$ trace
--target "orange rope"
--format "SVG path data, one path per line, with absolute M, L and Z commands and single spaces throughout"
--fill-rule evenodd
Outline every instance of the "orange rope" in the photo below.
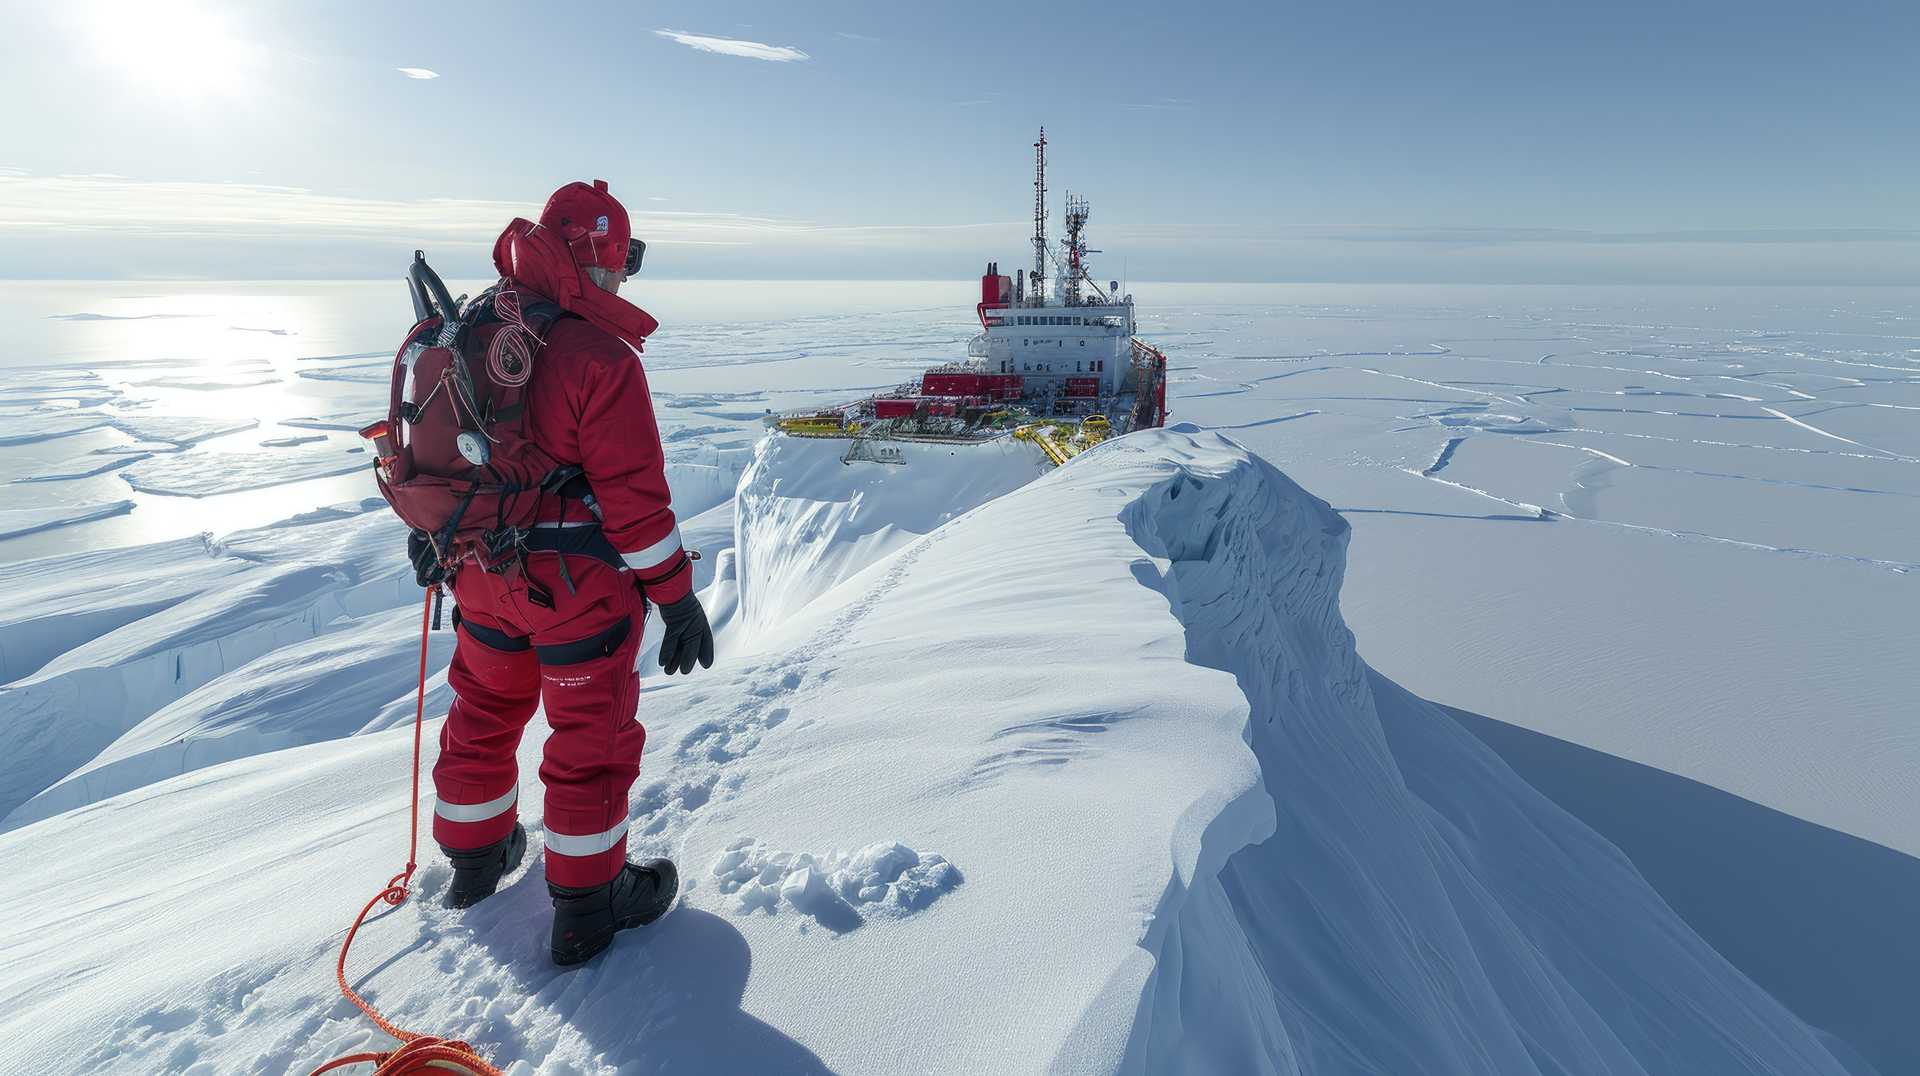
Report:
M 414 737 L 409 849 L 405 870 L 388 881 L 387 886 L 366 903 L 346 934 L 336 965 L 336 977 L 341 993 L 385 1032 L 402 1043 L 398 1049 L 384 1053 L 372 1052 L 347 1055 L 325 1063 L 309 1075 L 316 1076 L 351 1064 L 371 1063 L 376 1066 L 373 1076 L 410 1076 L 436 1071 L 466 1072 L 474 1076 L 505 1076 L 502 1072 L 478 1056 L 469 1044 L 406 1031 L 387 1021 L 349 985 L 345 970 L 347 955 L 356 934 L 374 907 L 383 902 L 393 907 L 401 904 L 410 896 L 408 885 L 417 866 L 418 813 L 425 684 L 432 611 L 439 587 L 428 588 L 423 609 L 419 680 Z

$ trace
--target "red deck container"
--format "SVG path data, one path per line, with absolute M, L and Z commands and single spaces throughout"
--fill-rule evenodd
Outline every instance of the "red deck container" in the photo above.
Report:
M 887 419 L 911 417 L 914 412 L 917 401 L 911 398 L 887 398 L 874 400 L 875 419 Z
M 923 376 L 921 386 L 923 394 L 930 396 L 968 396 L 981 392 L 985 375 L 965 373 L 928 373 Z
M 1099 393 L 1100 378 L 1065 378 L 1062 391 L 1067 398 L 1097 397 Z

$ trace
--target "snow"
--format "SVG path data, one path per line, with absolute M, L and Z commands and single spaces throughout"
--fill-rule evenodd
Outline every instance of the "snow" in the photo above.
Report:
M 1184 427 L 1117 438 L 1044 475 L 1031 448 L 1005 441 L 964 469 L 946 446 L 919 446 L 906 468 L 840 461 L 829 442 L 781 439 L 761 444 L 730 508 L 741 547 L 715 549 L 704 599 L 723 613 L 722 661 L 691 678 L 649 679 L 641 704 L 650 744 L 634 800 L 633 853 L 674 855 L 687 883 L 676 910 L 577 972 L 548 965 L 537 854 L 491 899 L 463 914 L 437 907 L 449 871 L 429 852 L 413 900 L 373 921 L 355 947 L 354 973 L 373 1001 L 406 1025 L 479 1043 L 517 1074 L 646 1071 L 1576 1071 L 1870 1072 L 1737 971 L 1676 916 L 1615 848 L 1529 787 L 1449 715 L 1367 668 L 1340 614 L 1349 526 L 1324 503 L 1224 436 Z M 395 870 L 406 813 L 410 728 L 363 725 L 408 703 L 403 675 L 417 598 L 392 551 L 397 524 L 375 511 L 244 533 L 197 554 L 223 570 L 164 615 L 129 619 L 8 687 L 8 698 L 68 683 L 61 741 L 23 740 L 56 791 L 0 838 L 0 897 L 11 912 L 0 956 L 0 1071 L 296 1071 L 383 1040 L 334 990 L 327 970 L 351 912 Z M 92 702 L 97 747 L 69 745 L 79 690 Z M 529 782 L 545 733 L 537 718 L 519 752 Z M 539 796 L 520 803 L 538 850 Z
M 349 473 L 371 467 L 364 447 L 319 446 L 289 450 L 254 452 L 200 452 L 154 457 L 122 470 L 121 477 L 137 491 L 173 496 L 204 497 Z
M 1174 417 L 1226 430 L 1336 506 L 1355 526 L 1355 556 L 1343 603 L 1369 663 L 1419 695 L 1690 778 L 1910 854 L 1920 853 L 1913 802 L 1920 757 L 1910 715 L 1920 658 L 1908 642 L 1920 560 L 1898 537 L 1911 532 L 1920 453 L 1885 429 L 1843 425 L 1863 401 L 1912 404 L 1912 293 L 1887 293 L 1878 307 L 1845 291 L 1710 289 L 1247 287 L 1153 285 L 1144 334 L 1167 347 L 1184 379 L 1169 391 Z M 1486 414 L 1518 416 L 1550 432 L 1502 432 L 1440 420 Z M 1424 475 L 1457 438 L 1448 463 Z
M 714 670 L 663 680 L 643 652 L 648 755 L 634 795 L 635 853 L 675 856 L 687 893 L 669 918 L 577 973 L 548 968 L 537 854 L 497 899 L 459 916 L 432 906 L 446 868 L 426 850 L 423 899 L 379 918 L 356 948 L 353 973 L 408 1026 L 473 1038 L 526 1074 L 690 1070 L 1763 1071 L 1910 1071 L 1920 1042 L 1901 1012 L 1920 937 L 1907 920 L 1920 883 L 1912 621 L 1920 370 L 1910 291 L 1139 286 L 1146 334 L 1174 356 L 1173 415 L 1230 436 L 1330 503 L 1352 532 L 1229 443 L 1190 429 L 1162 435 L 1136 468 L 1115 445 L 1053 473 L 1005 444 L 965 461 L 923 444 L 907 468 L 845 463 L 830 442 L 756 444 L 763 412 L 842 401 L 954 356 L 976 327 L 963 280 L 949 287 L 655 283 L 665 325 L 647 355 L 682 531 L 720 648 Z M 381 1037 L 332 994 L 329 969 L 344 922 L 398 866 L 419 609 L 394 522 L 358 465 L 346 474 L 193 498 L 134 492 L 132 512 L 7 540 L 0 582 L 0 902 L 30 911 L 0 934 L 0 1071 L 295 1071 Z M 226 461 L 266 478 L 377 417 L 406 299 L 391 285 L 326 285 L 310 319 L 278 299 L 199 321 L 50 322 L 48 311 L 219 310 L 220 302 L 97 299 L 93 284 L 33 313 L 15 353 L 0 382 L 0 462 L 12 484 L 4 511 L 67 512 L 128 496 L 124 480 L 93 468 L 148 452 Z M 523 746 L 523 809 L 539 849 L 538 719 Z M 447 708 L 445 630 L 429 654 L 428 718 Z M 227 329 L 284 324 L 294 337 Z
M 58 438 L 108 425 L 108 420 L 105 416 L 89 413 L 69 413 L 56 411 L 8 418 L 4 432 L 0 432 L 0 446 L 27 444 Z
M 779 438 L 763 440 L 740 482 L 738 550 L 744 579 L 741 598 L 743 627 L 750 631 L 785 618 L 860 569 L 979 504 L 1024 485 L 1044 471 L 1047 463 L 1032 449 L 1006 438 L 964 453 L 954 446 L 902 443 L 907 466 L 841 462 L 848 444 L 830 439 Z M 845 477 L 849 467 L 857 467 L 865 480 L 850 488 Z M 886 510 L 874 511 L 865 501 L 885 496 Z M 832 543 L 818 540 L 827 533 L 836 536 Z
M 922 854 L 898 842 L 878 842 L 849 853 L 834 851 L 819 855 L 769 850 L 751 837 L 737 838 L 710 870 L 721 893 L 735 896 L 737 912 L 775 915 L 784 910 L 800 914 L 835 932 L 850 931 L 875 915 L 896 918 L 923 909 L 962 881 L 959 869 L 939 856 Z
M 128 465 L 150 457 L 152 452 L 124 452 L 104 453 L 96 450 L 87 454 L 75 457 L 53 464 L 47 470 L 16 479 L 15 482 L 53 482 L 93 476 L 120 469 Z
M 78 770 L 160 708 L 262 656 L 289 645 L 350 626 L 353 618 L 398 607 L 412 588 L 411 570 L 391 552 L 404 546 L 404 528 L 389 516 L 368 514 L 333 523 L 242 533 L 211 549 L 203 543 L 174 543 L 160 559 L 142 558 L 150 572 L 184 561 L 185 576 L 205 581 L 205 587 L 186 594 L 133 588 L 121 600 L 132 608 L 116 626 L 68 650 L 0 690 L 0 724 L 15 749 L 0 759 L 0 827 L 19 824 L 9 813 Z M 75 585 L 91 581 L 81 566 L 69 563 Z M 234 691 L 275 690 L 239 681 L 229 681 Z M 191 727 L 194 703 L 187 703 L 177 721 Z M 214 695 L 209 706 L 232 706 L 239 698 Z M 210 555 L 229 562 L 210 570 L 199 562 Z M 95 626 L 113 614 L 104 610 L 84 622 Z M 338 659 L 345 662 L 380 660 L 364 655 Z M 144 782 L 157 770 L 150 766 L 136 774 Z M 319 690 L 344 691 L 353 685 L 336 684 Z
M 306 743 L 352 735 L 365 724 L 368 712 L 405 695 L 410 702 L 419 656 L 418 613 L 404 609 L 328 624 L 326 634 L 282 646 L 218 676 L 162 708 L 113 741 L 106 750 L 5 817 L 7 827 L 18 826 L 197 768 Z M 453 638 L 446 632 L 433 640 L 430 661 L 442 667 L 451 657 Z
M 131 511 L 134 506 L 133 501 L 121 500 L 111 502 L 46 508 L 0 509 L 0 538 L 20 536 L 110 517 Z
M 327 430 L 356 431 L 368 425 L 382 416 L 384 409 L 375 407 L 336 411 L 310 416 L 302 416 L 284 419 L 281 424 L 288 427 Z
M 166 442 L 183 447 L 229 434 L 254 428 L 259 422 L 254 419 L 229 419 L 204 417 L 157 415 L 116 416 L 112 424 L 137 440 Z

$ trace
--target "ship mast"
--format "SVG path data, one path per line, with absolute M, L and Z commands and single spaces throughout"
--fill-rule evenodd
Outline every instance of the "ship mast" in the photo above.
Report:
M 1044 305 L 1045 293 L 1044 284 L 1047 274 L 1047 263 L 1045 154 L 1046 140 L 1043 126 L 1040 130 L 1039 140 L 1034 144 L 1036 152 L 1035 207 L 1035 230 L 1033 240 L 1035 261 L 1030 283 L 1033 306 Z
M 1089 252 L 1084 244 L 1083 231 L 1090 215 L 1088 200 L 1069 193 L 1067 197 L 1065 219 L 1068 235 L 1066 244 L 1067 268 L 1065 303 L 1069 306 L 1079 306 L 1082 302 L 1082 281 L 1086 274 L 1085 255 Z

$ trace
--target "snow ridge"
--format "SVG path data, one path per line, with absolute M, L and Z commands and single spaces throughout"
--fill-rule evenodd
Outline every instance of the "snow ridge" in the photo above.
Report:
M 1229 438 L 1183 426 L 1119 437 L 1046 474 L 1030 449 L 918 446 L 907 468 L 844 463 L 832 442 L 775 438 L 761 444 L 734 500 L 688 521 L 723 659 L 695 678 L 649 679 L 640 707 L 650 738 L 630 838 L 635 855 L 673 855 L 685 881 L 678 908 L 583 969 L 559 973 L 546 962 L 536 770 L 546 730 L 537 718 L 520 745 L 521 813 L 536 849 L 491 900 L 463 913 L 437 907 L 449 870 L 429 851 L 415 899 L 370 923 L 354 968 L 376 1003 L 408 1024 L 482 1044 L 499 1065 L 529 1076 L 640 1071 L 1052 1071 L 1840 1074 L 1871 1072 L 1739 974 L 1674 915 L 1617 850 L 1527 786 L 1450 717 L 1367 668 L 1339 611 L 1348 532 L 1342 517 Z M 0 1071 L 292 1071 L 382 1042 L 325 975 L 343 922 L 392 867 L 408 799 L 411 705 L 380 678 L 403 672 L 418 593 L 401 573 L 397 524 L 375 511 L 128 555 L 138 573 L 174 581 L 144 591 L 131 577 L 73 615 L 0 623 L 0 643 L 33 673 L 0 691 L 0 721 L 23 750 L 0 765 L 10 795 L 57 787 L 13 814 L 0 840 L 0 906 L 16 909 L 0 959 Z M 107 629 L 49 662 L 28 639 L 38 623 L 65 636 Z M 223 914 L 209 916 L 208 876 L 218 865 Z M 72 583 L 44 582 L 54 606 Z
M 1181 870 L 1141 944 L 1155 959 L 1122 1060 L 1121 1071 L 1464 1071 L 1509 1073 L 1702 1071 L 1854 1073 L 1810 1029 L 1721 959 L 1666 907 L 1615 849 L 1532 790 L 1447 716 L 1366 668 L 1337 609 L 1348 527 L 1329 507 L 1227 440 L 1184 426 L 1158 435 L 1176 470 L 1121 512 L 1129 532 L 1155 560 L 1159 585 L 1187 630 L 1189 660 L 1233 673 L 1249 703 L 1248 737 L 1278 816 L 1269 834 L 1230 848 L 1203 847 L 1192 872 Z

